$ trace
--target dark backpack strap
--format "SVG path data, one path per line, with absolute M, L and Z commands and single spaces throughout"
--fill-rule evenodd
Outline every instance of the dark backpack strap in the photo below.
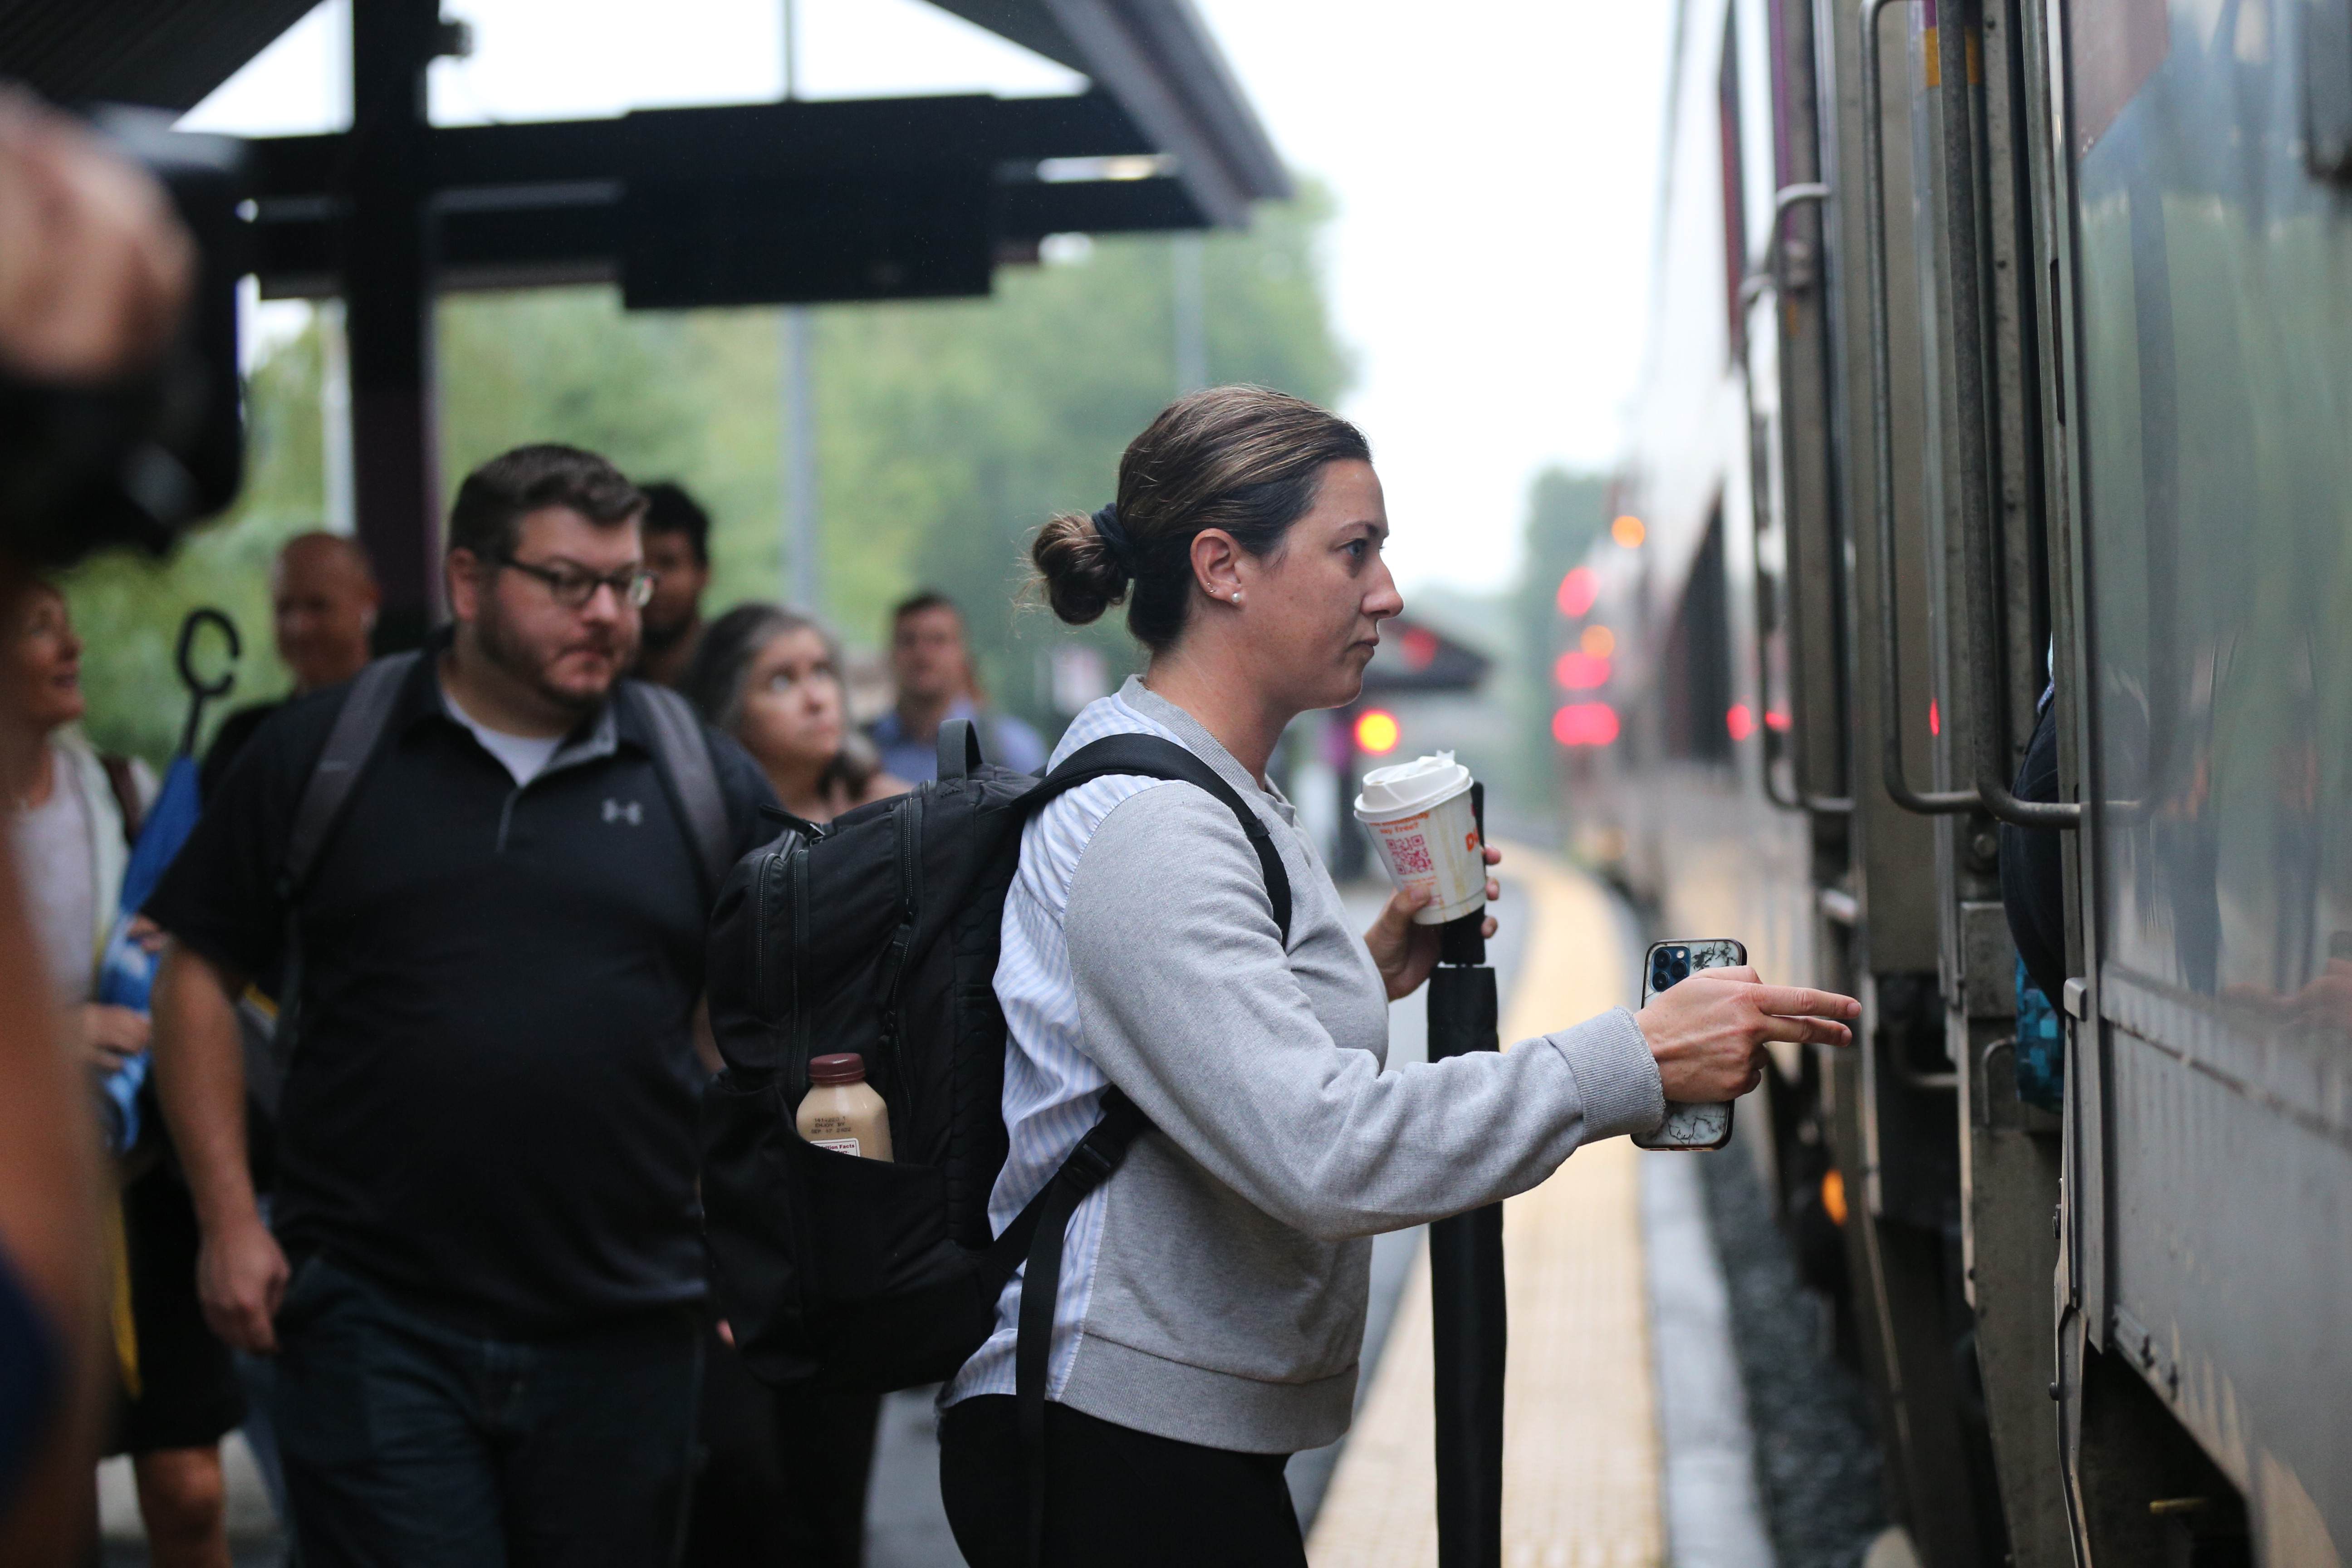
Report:
M 957 718 L 943 721 L 940 727 L 937 743 L 937 777 L 943 782 L 961 781 L 986 761 L 979 729 L 971 720 Z
M 318 857 L 383 734 L 403 683 L 423 654 L 411 650 L 373 661 L 353 679 L 295 812 L 282 868 L 281 886 L 289 904 L 307 883 Z
M 280 1082 L 297 1039 L 302 968 L 299 939 L 298 905 L 320 854 L 382 737 L 403 685 L 423 653 L 410 650 L 372 661 L 352 681 L 296 808 L 280 873 L 279 891 L 286 921 L 272 1054 Z
M 1015 1369 L 1017 1412 L 1028 1490 L 1028 1563 L 1042 1568 L 1046 1494 L 1045 1410 L 1052 1334 L 1067 1224 L 1087 1195 L 1115 1173 L 1135 1140 L 1151 1126 L 1147 1116 L 1115 1087 L 1103 1099 L 1103 1115 L 1052 1178 L 995 1241 L 983 1263 L 983 1279 L 994 1294 L 1019 1265 L 1024 1282 L 1016 1321 Z M 1258 856 L 1274 918 L 1286 948 L 1292 916 L 1291 886 L 1266 825 L 1226 780 L 1195 753 L 1162 737 L 1121 733 L 1080 747 L 1022 798 L 1019 805 L 1032 814 L 1076 785 L 1106 776 L 1142 776 L 1192 784 L 1220 800 L 1234 814 Z M 948 726 L 942 725 L 942 776 L 948 776 Z M 953 721 L 969 733 L 969 721 Z
M 992 1245 L 982 1263 L 982 1283 L 993 1296 L 1018 1265 L 1023 1270 L 1015 1348 L 1017 1412 L 1028 1489 L 1028 1561 L 1032 1568 L 1041 1568 L 1045 1500 L 1045 1398 L 1053 1326 L 1067 1225 L 1079 1203 L 1118 1170 L 1136 1139 L 1150 1127 L 1148 1117 L 1115 1087 L 1104 1096 L 1101 1117 L 1047 1183 Z
M 684 812 L 708 891 L 714 899 L 735 858 L 731 852 L 732 837 L 710 748 L 697 712 L 682 695 L 667 688 L 634 680 L 625 689 L 635 695 L 652 731 L 658 761 Z
M 144 813 L 134 766 L 129 758 L 112 753 L 100 753 L 99 759 L 121 816 L 125 844 L 135 846 L 143 824 Z
M 1105 776 L 1139 775 L 1191 784 L 1222 801 L 1236 816 L 1259 860 L 1274 917 L 1286 948 L 1290 936 L 1293 890 L 1267 824 L 1211 764 L 1181 745 L 1154 735 L 1129 733 L 1108 736 L 1083 746 L 1053 769 L 1020 803 L 1032 813 L 1075 786 Z

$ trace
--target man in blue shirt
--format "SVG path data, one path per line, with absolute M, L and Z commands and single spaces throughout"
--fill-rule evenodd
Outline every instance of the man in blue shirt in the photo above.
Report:
M 982 696 L 972 665 L 961 611 L 945 595 L 926 590 L 902 602 L 893 612 L 891 650 L 897 705 L 870 725 L 868 733 L 881 752 L 884 771 L 913 784 L 937 778 L 937 738 L 940 726 L 950 718 L 975 720 L 988 761 L 1021 773 L 1043 773 L 1047 751 L 1034 730 L 1016 718 L 982 708 Z

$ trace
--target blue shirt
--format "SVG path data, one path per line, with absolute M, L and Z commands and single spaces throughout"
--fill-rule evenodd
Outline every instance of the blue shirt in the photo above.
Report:
M 945 718 L 974 720 L 978 723 L 986 761 L 1021 773 L 1042 773 L 1047 758 L 1044 742 L 1034 729 L 1016 718 L 993 711 L 983 716 L 968 699 L 959 699 L 950 709 Z M 879 750 L 885 771 L 913 784 L 937 779 L 937 739 L 910 739 L 894 708 L 869 725 L 866 732 Z

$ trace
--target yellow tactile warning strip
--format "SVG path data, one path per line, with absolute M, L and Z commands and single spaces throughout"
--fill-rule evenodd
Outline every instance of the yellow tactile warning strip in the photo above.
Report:
M 1663 1562 L 1659 1457 L 1637 1193 L 1638 1152 L 1622 1137 L 1579 1152 L 1545 1184 L 1505 1205 L 1510 1336 L 1506 1412 L 1504 1561 L 1506 1568 L 1647 1568 Z M 1312 1568 L 1433 1568 L 1436 1562 L 1430 1308 L 1425 1254 L 1416 1261 L 1364 1407 L 1345 1448 L 1307 1547 Z M 1600 887 L 1555 858 L 1520 846 L 1505 848 L 1515 915 L 1532 921 L 1521 973 L 1503 1010 L 1506 1045 L 1626 1003 L 1636 961 Z

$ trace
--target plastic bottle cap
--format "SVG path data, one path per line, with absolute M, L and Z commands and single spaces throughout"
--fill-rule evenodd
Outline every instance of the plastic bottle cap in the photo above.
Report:
M 862 1056 L 856 1053 L 840 1053 L 816 1057 L 809 1062 L 811 1082 L 817 1085 L 840 1085 L 862 1083 L 866 1079 Z
M 1355 811 L 1362 816 L 1383 816 L 1428 805 L 1468 788 L 1472 779 L 1468 769 L 1456 763 L 1452 751 L 1443 751 L 1404 763 L 1372 770 L 1364 775 L 1362 791 L 1355 802 Z

